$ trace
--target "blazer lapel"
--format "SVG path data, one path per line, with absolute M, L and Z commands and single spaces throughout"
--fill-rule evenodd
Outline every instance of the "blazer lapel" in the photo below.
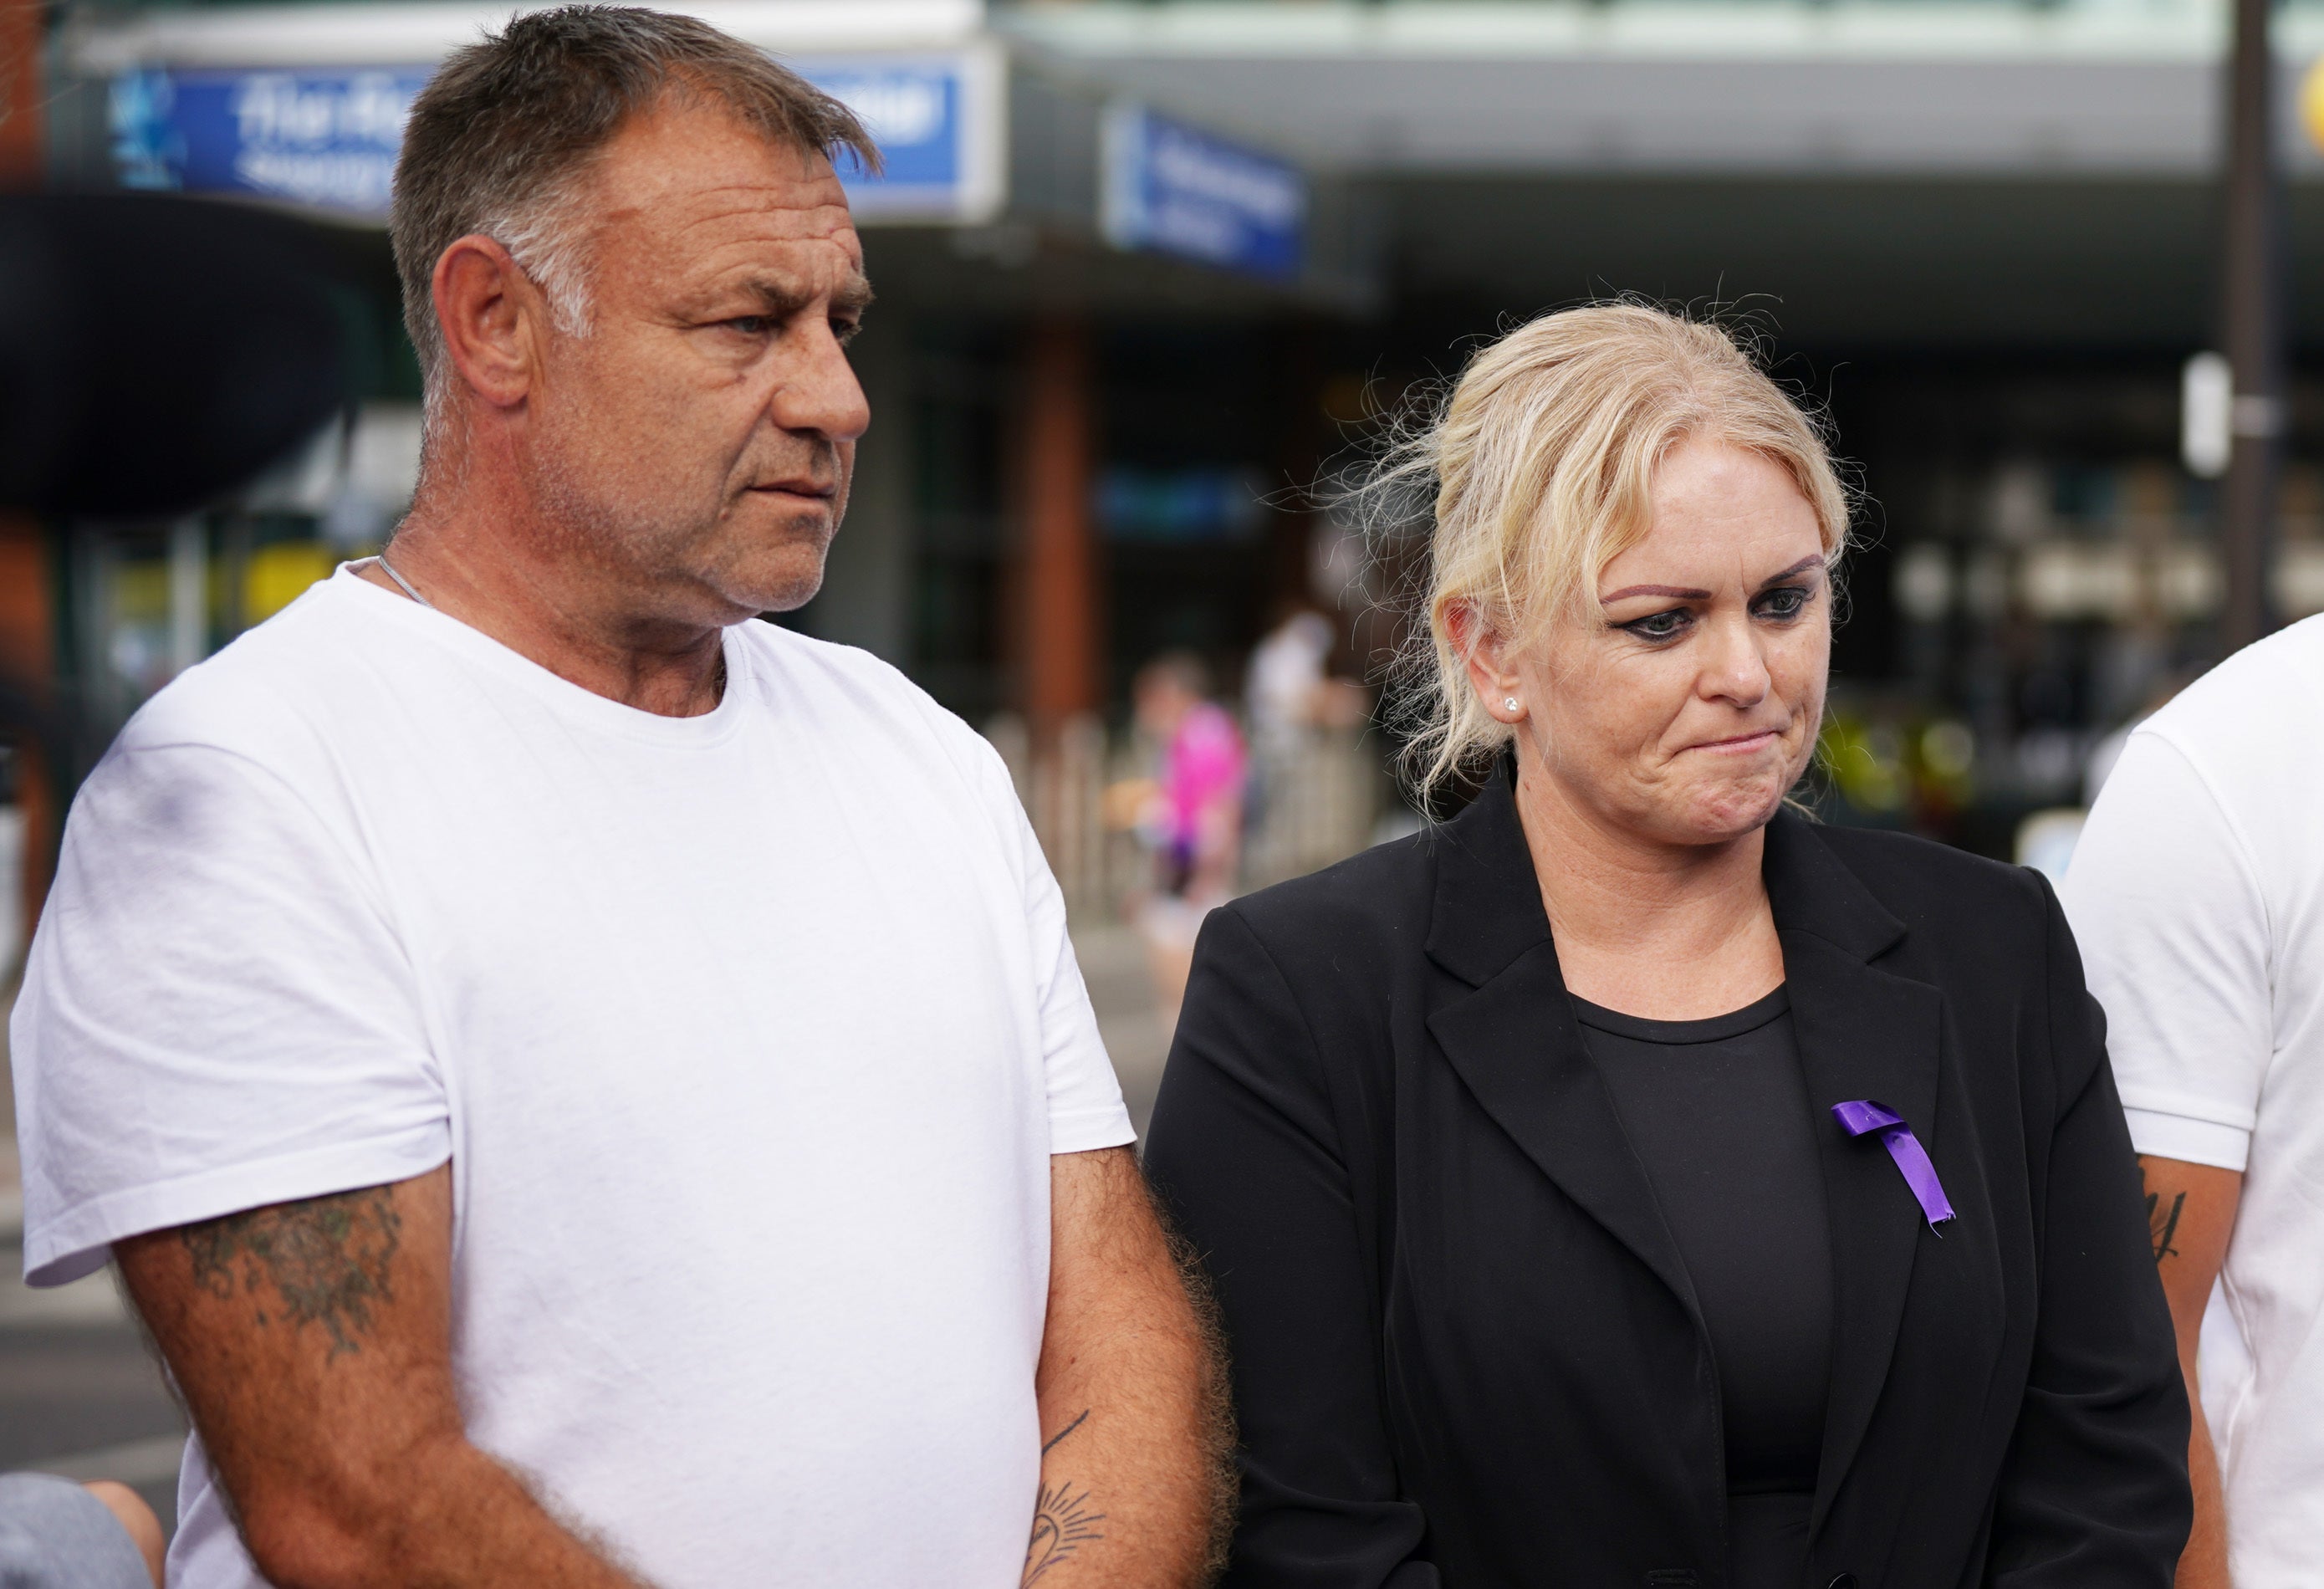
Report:
M 1430 1031 L 1477 1102 L 1545 1175 L 1669 1286 L 1701 1326 L 1692 1289 L 1643 1169 L 1628 1143 L 1610 1095 L 1587 1054 L 1563 985 L 1531 860 L 1506 776 L 1495 775 L 1475 802 L 1437 834 L 1440 849 L 1435 908 L 1427 952 L 1434 960 L 1474 988 L 1431 1013 Z
M 1942 1003 L 1935 987 L 1881 970 L 1870 963 L 1903 937 L 1905 929 L 1843 865 L 1806 822 L 1787 813 L 1769 827 L 1766 876 L 1782 943 L 1794 1029 L 1821 1155 L 1832 1246 L 1836 1320 L 1831 1386 L 1814 1522 L 1818 1529 L 1860 1446 L 1886 1378 L 1902 1323 L 1913 1268 L 1922 1243 L 1937 1239 L 1894 1161 L 1876 1137 L 1849 1138 L 1829 1113 L 1835 1103 L 1873 1098 L 1897 1112 L 1932 1153 L 1941 1123 L 1936 1113 Z

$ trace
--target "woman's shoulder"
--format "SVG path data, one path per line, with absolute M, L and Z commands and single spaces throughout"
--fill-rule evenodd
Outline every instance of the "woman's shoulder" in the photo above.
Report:
M 1426 937 L 1434 885 L 1433 832 L 1425 832 L 1377 845 L 1323 869 L 1243 895 L 1224 908 L 1281 963 L 1299 962 L 1319 954 L 1345 964 L 1417 950 Z
M 1807 833 L 1831 854 L 1882 906 L 1908 927 L 1941 929 L 1947 937 L 1967 936 L 1990 947 L 2015 950 L 2021 933 L 2039 942 L 2054 907 L 2041 875 L 2031 869 L 1974 854 L 1935 840 L 1896 831 L 1803 823 Z

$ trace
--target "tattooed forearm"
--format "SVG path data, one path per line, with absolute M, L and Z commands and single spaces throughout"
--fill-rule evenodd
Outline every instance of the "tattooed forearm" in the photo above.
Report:
M 1040 1489 L 1020 1586 L 1030 1586 L 1049 1569 L 1070 1557 L 1080 1545 L 1105 1537 L 1095 1527 L 1106 1515 L 1090 1509 L 1091 1492 L 1084 1489 L 1075 1495 L 1069 1480 L 1052 1484 L 1044 1482 Z M 1045 1458 L 1062 1442 L 1082 1427 L 1089 1418 L 1091 1409 L 1086 1409 L 1042 1446 Z
M 1044 1444 L 1041 1454 L 1045 1456 L 1061 1442 L 1081 1427 L 1089 1418 L 1091 1409 L 1085 1409 L 1062 1430 Z
M 1026 1559 L 1022 1585 L 1031 1585 L 1048 1570 L 1071 1557 L 1081 1544 L 1104 1538 L 1094 1526 L 1105 1514 L 1089 1510 L 1090 1492 L 1073 1493 L 1068 1484 L 1042 1485 Z
M 195 1281 L 222 1301 L 240 1295 L 254 1300 L 262 1327 L 279 1316 L 297 1328 L 320 1324 L 330 1335 L 330 1358 L 359 1350 L 360 1339 L 372 1330 L 372 1304 L 391 1299 L 391 1270 L 402 1224 L 389 1187 L 374 1187 L 262 1208 L 183 1228 L 180 1235 L 192 1261 Z
M 2154 1261 L 2159 1264 L 2165 1257 L 2174 1255 L 2177 1251 L 2172 1244 L 2184 1210 L 2187 1193 L 2182 1189 L 2172 1196 L 2167 1206 L 2163 1206 L 2161 1193 L 2147 1190 L 2144 1200 Z M 2142 1163 L 2141 1169 L 2142 1187 L 2145 1184 L 2146 1170 Z

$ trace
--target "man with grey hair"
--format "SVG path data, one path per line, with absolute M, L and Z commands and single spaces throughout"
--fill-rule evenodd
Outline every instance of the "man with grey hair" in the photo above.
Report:
M 1226 1434 L 1214 1354 L 1148 1201 L 1048 873 L 993 752 L 883 663 L 752 620 L 815 593 L 869 414 L 843 349 L 872 297 L 833 158 L 875 158 L 852 115 L 767 58 L 693 20 L 578 5 L 527 16 L 451 60 L 415 106 L 397 176 L 393 239 L 429 398 L 422 487 L 386 555 L 347 568 L 149 703 L 81 791 L 14 1022 L 33 1282 L 64 1282 L 114 1258 L 193 1416 L 170 1579 L 187 1589 L 413 1585 L 1183 1584 L 1212 1569 Z

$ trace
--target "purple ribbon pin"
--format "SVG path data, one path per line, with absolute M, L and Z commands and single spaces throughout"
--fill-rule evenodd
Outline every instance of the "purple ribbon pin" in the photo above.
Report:
M 1877 1132 L 1923 1209 L 1932 1229 L 1956 1217 L 1927 1153 L 1901 1116 L 1876 1101 L 1863 1100 L 1834 1104 L 1831 1113 L 1851 1138 Z

